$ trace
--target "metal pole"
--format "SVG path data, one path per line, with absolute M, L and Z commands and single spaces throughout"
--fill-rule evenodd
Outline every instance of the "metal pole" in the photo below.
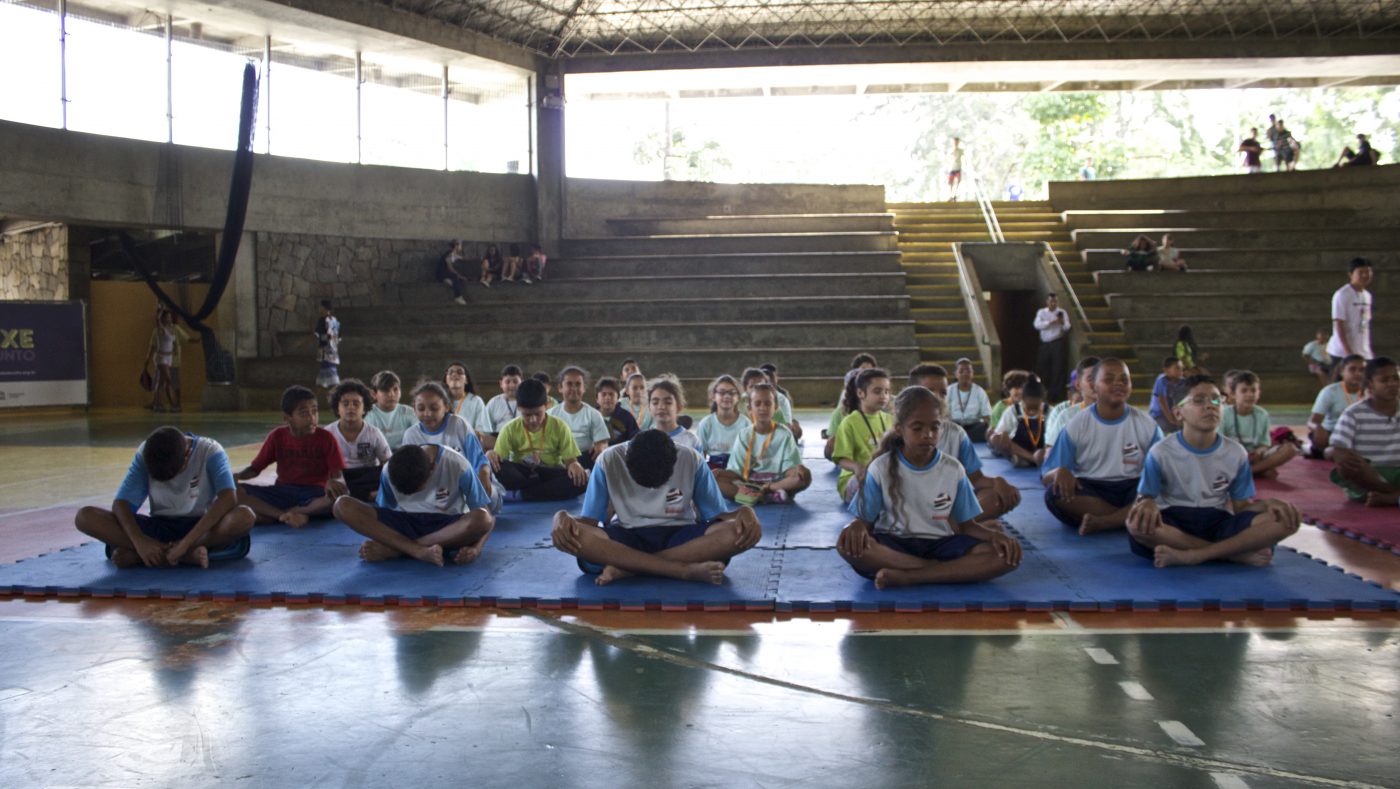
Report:
M 60 65 L 60 91 L 61 113 L 61 128 L 66 130 L 68 126 L 68 102 L 66 64 L 66 18 L 67 4 L 66 0 L 58 0 L 57 5 L 59 21 Z
M 263 70 L 262 83 L 260 91 L 266 102 L 266 111 L 264 115 L 264 141 L 266 153 L 271 154 L 271 109 L 272 105 L 271 84 L 272 47 L 270 35 L 265 36 L 263 55 Z
M 167 110 L 167 143 L 173 143 L 173 15 L 167 15 L 165 35 L 167 62 L 166 76 Z
M 355 52 L 356 112 L 356 140 L 357 150 L 356 163 L 362 163 L 362 127 L 363 123 L 362 104 L 363 64 L 361 51 Z
M 450 168 L 449 147 L 449 98 L 450 94 L 449 75 L 449 68 L 446 64 L 442 66 L 441 93 L 443 104 L 443 150 L 444 154 L 443 169 L 446 170 Z
M 533 175 L 535 171 L 535 127 L 534 75 L 527 76 L 526 87 L 527 138 L 528 152 L 527 160 L 529 169 L 528 174 Z

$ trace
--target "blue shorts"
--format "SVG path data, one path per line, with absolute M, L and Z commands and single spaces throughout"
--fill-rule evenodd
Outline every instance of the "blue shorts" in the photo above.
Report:
M 162 543 L 173 543 L 185 537 L 199 521 L 199 516 L 178 516 L 172 517 L 135 514 L 134 518 L 143 534 Z
M 1179 529 L 1184 533 L 1212 543 L 1216 543 L 1245 531 L 1259 512 L 1247 512 L 1233 514 L 1226 510 L 1215 508 L 1177 507 L 1164 508 L 1161 513 L 1163 522 Z M 1129 535 L 1131 552 L 1148 559 L 1154 559 L 1154 548 L 1137 542 Z
M 697 523 L 679 526 L 663 526 L 627 528 L 614 522 L 602 527 L 610 540 L 633 549 L 646 553 L 651 554 L 689 542 L 704 535 L 710 524 L 706 523 Z M 582 572 L 594 574 L 602 572 L 604 566 L 591 563 L 579 558 L 578 565 Z
M 1117 508 L 1127 507 L 1135 501 L 1139 482 L 1137 478 L 1109 481 L 1078 478 L 1079 490 L 1075 496 L 1087 496 L 1100 499 Z M 1045 491 L 1045 503 L 1048 511 L 1064 524 L 1076 529 L 1080 527 L 1082 519 L 1076 519 L 1059 508 L 1052 487 L 1047 487 Z
M 710 469 L 715 470 L 722 470 L 727 468 L 730 453 L 718 453 L 712 454 L 707 457 L 707 464 Z
M 961 558 L 984 541 L 966 534 L 955 534 L 940 538 L 901 537 L 892 534 L 875 532 L 871 536 L 876 542 L 884 546 L 920 559 L 944 562 Z M 876 573 L 857 570 L 862 576 L 873 579 Z
M 376 507 L 376 518 L 382 524 L 408 538 L 415 540 L 438 531 L 462 518 L 464 514 L 438 513 L 413 513 L 380 507 Z
M 281 485 L 258 485 L 244 484 L 242 488 L 245 492 L 278 509 L 287 510 L 307 503 L 325 495 L 325 488 L 316 486 L 294 485 L 287 484 Z

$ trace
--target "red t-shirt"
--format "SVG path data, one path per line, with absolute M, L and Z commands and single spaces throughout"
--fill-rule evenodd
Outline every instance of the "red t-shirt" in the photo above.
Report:
M 346 466 L 338 443 L 328 431 L 318 427 L 309 435 L 301 437 L 293 436 L 288 426 L 284 425 L 273 430 L 268 436 L 250 466 L 257 473 L 273 464 L 277 465 L 276 485 L 287 484 L 324 487 L 330 477 L 341 471 Z

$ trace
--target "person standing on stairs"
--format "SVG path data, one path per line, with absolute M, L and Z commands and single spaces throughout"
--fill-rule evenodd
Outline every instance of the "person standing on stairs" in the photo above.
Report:
M 1059 307 L 1057 294 L 1051 293 L 1046 296 L 1045 306 L 1036 312 L 1034 326 L 1039 333 L 1040 341 L 1035 369 L 1046 387 L 1047 397 L 1050 402 L 1057 402 L 1065 397 L 1068 375 L 1070 322 L 1066 311 Z
M 961 146 L 960 138 L 954 137 L 952 147 L 949 156 L 948 184 L 951 202 L 956 202 L 962 176 L 964 150 Z

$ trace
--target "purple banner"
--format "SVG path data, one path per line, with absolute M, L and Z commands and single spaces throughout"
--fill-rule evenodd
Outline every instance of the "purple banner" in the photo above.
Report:
M 80 302 L 0 302 L 0 407 L 87 404 L 87 370 L 85 320 L 85 306 Z

